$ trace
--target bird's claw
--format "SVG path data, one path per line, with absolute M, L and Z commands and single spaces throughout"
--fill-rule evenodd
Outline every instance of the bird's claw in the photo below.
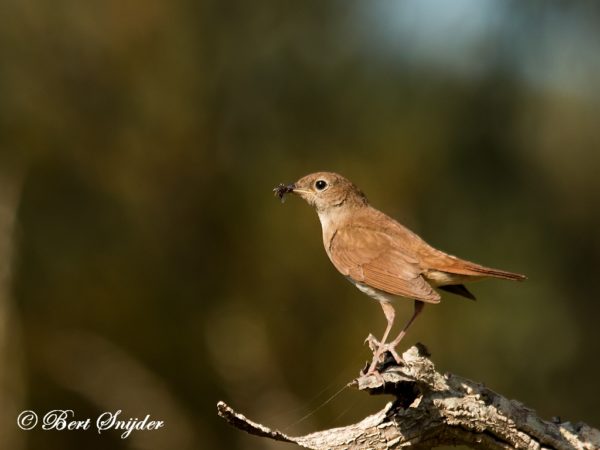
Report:
M 378 349 L 378 362 L 385 362 L 385 356 L 388 351 L 391 354 L 393 358 L 398 365 L 404 365 L 404 361 L 397 352 L 394 346 L 392 346 L 389 344 L 382 344 Z
M 365 339 L 364 343 L 368 344 L 369 347 L 374 354 L 375 354 L 380 346 L 380 342 L 378 339 L 377 340 L 373 334 L 369 334 Z
M 383 370 L 393 364 L 393 361 L 400 366 L 404 365 L 404 362 L 396 350 L 394 346 L 388 343 L 383 344 L 370 333 L 365 340 L 369 347 L 373 353 L 373 359 L 367 370 L 363 370 L 363 374 L 369 375 L 370 374 L 379 373 L 379 370 Z

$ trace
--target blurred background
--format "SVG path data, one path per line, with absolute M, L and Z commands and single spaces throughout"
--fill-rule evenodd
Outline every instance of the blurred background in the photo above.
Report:
M 325 405 L 318 407 L 356 375 L 371 354 L 362 341 L 370 331 L 379 337 L 386 323 L 380 307 L 340 277 L 324 253 L 316 213 L 296 197 L 281 205 L 270 190 L 316 170 L 334 170 L 347 176 L 365 191 L 373 204 L 404 223 L 437 248 L 483 264 L 529 275 L 525 284 L 491 281 L 473 286 L 477 303 L 447 294 L 440 305 L 427 308 L 403 343 L 405 348 L 418 341 L 427 344 L 439 369 L 474 379 L 551 417 L 599 426 L 600 304 L 595 283 L 600 273 L 600 4 L 587 1 L 409 0 L 373 2 L 333 1 L 306 2 L 130 1 L 4 0 L 0 10 L 0 449 L 283 449 L 291 446 L 264 441 L 230 428 L 216 416 L 216 401 L 224 400 L 253 419 L 295 434 L 347 424 L 380 409 L 386 401 L 346 389 Z M 74 409 L 77 419 L 96 418 L 101 412 L 123 410 L 123 418 L 151 416 L 167 423 L 159 432 L 135 432 L 124 441 L 117 432 L 18 430 L 15 417 L 26 408 L 42 414 L 53 409 Z M 412 303 L 398 302 L 398 323 L 410 316 Z

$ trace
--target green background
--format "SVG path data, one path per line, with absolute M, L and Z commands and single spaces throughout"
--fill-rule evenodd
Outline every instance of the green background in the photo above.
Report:
M 0 448 L 15 449 L 226 449 L 291 448 L 284 444 L 270 443 L 232 429 L 216 416 L 216 401 L 224 400 L 253 419 L 295 434 L 346 424 L 380 409 L 386 400 L 346 390 L 306 419 L 296 423 L 355 376 L 371 354 L 362 343 L 369 331 L 380 337 L 386 322 L 379 306 L 344 280 L 325 257 L 316 213 L 296 197 L 281 205 L 270 190 L 316 170 L 336 170 L 356 182 L 373 203 L 442 250 L 486 265 L 527 274 L 527 283 L 490 281 L 472 286 L 476 303 L 445 294 L 441 305 L 427 307 L 402 345 L 425 342 L 438 368 L 471 378 L 550 417 L 599 426 L 600 312 L 596 283 L 600 272 L 600 8 L 595 2 L 443 1 L 362 2 L 78 1 L 5 0 L 0 8 L 0 306 Z M 27 408 L 42 414 L 53 409 L 73 409 L 80 420 L 122 408 L 124 417 L 151 416 L 167 422 L 163 431 L 134 433 L 125 441 L 115 432 L 18 430 L 15 416 Z M 398 323 L 410 316 L 411 301 L 398 301 Z

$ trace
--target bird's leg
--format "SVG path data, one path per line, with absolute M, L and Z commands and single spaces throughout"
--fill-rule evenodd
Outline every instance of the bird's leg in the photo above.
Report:
M 398 364 L 402 364 L 402 359 L 396 351 L 395 348 L 405 336 L 408 329 L 422 311 L 424 306 L 424 302 L 415 300 L 414 307 L 414 311 L 412 316 L 401 331 L 396 339 L 389 343 L 384 343 L 391 328 L 390 316 L 388 317 L 389 311 L 386 313 L 386 303 L 382 302 L 382 306 L 388 320 L 388 328 L 384 334 L 384 337 L 375 352 L 373 360 L 366 374 L 371 374 L 376 373 L 376 367 L 379 361 L 379 359 L 386 351 L 390 352 Z M 391 319 L 393 322 L 394 315 L 394 311 L 391 305 L 387 304 L 392 313 L 391 314 Z M 373 345 L 371 341 L 369 345 Z
M 377 342 L 370 334 L 367 340 L 372 350 L 374 347 L 376 342 L 376 351 L 375 349 L 372 362 L 367 372 L 367 374 L 375 372 L 375 368 L 381 356 L 386 349 L 385 343 L 392 328 L 395 316 L 395 311 L 391 303 L 384 301 L 380 301 L 381 306 L 385 315 L 387 322 L 387 326 L 382 337 L 381 341 Z
M 414 311 L 412 316 L 401 331 L 397 337 L 393 341 L 388 344 L 384 345 L 383 351 L 390 351 L 396 360 L 396 362 L 400 364 L 402 360 L 401 359 L 395 350 L 395 348 L 400 342 L 406 334 L 409 328 L 423 309 L 425 304 L 424 302 L 415 299 L 414 307 Z

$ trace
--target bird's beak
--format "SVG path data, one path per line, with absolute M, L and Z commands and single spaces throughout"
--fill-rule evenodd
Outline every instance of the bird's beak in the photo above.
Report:
M 309 194 L 312 192 L 309 190 L 300 188 L 294 183 L 288 185 L 280 184 L 273 189 L 275 196 L 279 197 L 282 202 L 283 202 L 286 194 L 291 193 L 296 194 L 302 196 L 302 194 Z
M 287 186 L 287 189 L 289 189 L 288 193 L 289 192 L 296 194 L 308 194 L 312 191 L 305 189 L 300 188 L 294 183 Z

